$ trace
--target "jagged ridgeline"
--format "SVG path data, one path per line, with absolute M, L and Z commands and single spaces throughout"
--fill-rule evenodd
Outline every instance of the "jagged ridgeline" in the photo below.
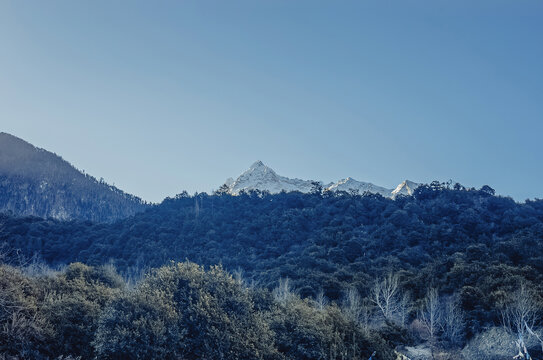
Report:
M 10 211 L 17 215 L 29 215 L 66 220 L 76 219 L 100 222 L 109 222 L 126 217 L 143 210 L 149 206 L 138 197 L 125 193 L 117 188 L 83 173 L 54 153 L 38 148 L 16 137 L 6 133 L 0 133 L 0 212 Z

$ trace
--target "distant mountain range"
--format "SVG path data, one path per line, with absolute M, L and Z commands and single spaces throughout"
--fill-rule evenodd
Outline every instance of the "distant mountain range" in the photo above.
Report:
M 0 212 L 10 211 L 17 215 L 30 215 L 61 220 L 88 220 L 96 222 L 110 222 L 127 217 L 144 210 L 150 206 L 139 198 L 126 193 L 119 189 L 80 171 L 59 156 L 46 150 L 38 148 L 19 138 L 3 132 L 0 135 Z M 259 190 L 273 193 L 297 191 L 307 194 L 319 186 L 325 191 L 341 191 L 379 194 L 385 197 L 394 198 L 398 195 L 411 195 L 420 184 L 407 180 L 401 183 L 394 189 L 390 189 L 354 179 L 349 177 L 334 183 L 325 184 L 318 181 L 294 179 L 278 175 L 275 171 L 258 160 L 249 169 L 235 179 L 228 179 L 222 189 L 232 195 L 237 195 L 242 191 Z
M 237 195 L 242 191 L 249 191 L 254 190 L 267 191 L 273 194 L 283 191 L 287 192 L 294 191 L 305 193 L 311 192 L 316 186 L 320 186 L 326 191 L 338 191 L 357 192 L 360 194 L 368 193 L 379 194 L 385 197 L 394 198 L 399 195 L 403 195 L 410 196 L 417 187 L 422 185 L 409 180 L 405 180 L 394 189 L 390 189 L 367 182 L 359 181 L 349 177 L 334 183 L 324 184 L 321 181 L 294 179 L 278 175 L 274 170 L 264 164 L 260 161 L 255 161 L 248 170 L 243 173 L 235 180 L 231 178 L 227 179 L 223 187 L 230 195 Z
M 46 218 L 50 217 L 61 220 L 79 219 L 100 222 L 109 222 L 129 216 L 143 210 L 149 206 L 138 197 L 125 193 L 117 188 L 81 172 L 57 155 L 43 149 L 37 148 L 21 139 L 6 133 L 0 133 L 0 212 L 10 211 L 18 215 L 32 215 Z

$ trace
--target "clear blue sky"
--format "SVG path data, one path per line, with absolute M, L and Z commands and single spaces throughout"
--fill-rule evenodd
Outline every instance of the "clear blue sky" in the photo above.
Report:
M 349 176 L 391 188 L 404 179 L 422 182 L 453 179 L 469 186 L 491 185 L 499 192 L 519 200 L 543 196 L 543 1 L 458 1 L 215 1 L 0 1 L 0 129 L 61 155 L 77 167 L 148 200 L 157 201 L 185 190 L 190 192 L 215 190 L 228 176 L 236 176 L 258 159 L 286 176 L 330 181 Z

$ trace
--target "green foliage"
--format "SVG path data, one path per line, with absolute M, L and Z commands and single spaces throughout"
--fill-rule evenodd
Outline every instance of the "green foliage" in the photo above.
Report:
M 171 298 L 161 289 L 152 289 L 140 287 L 132 291 L 121 294 L 102 312 L 93 343 L 97 357 L 101 359 L 152 359 L 156 358 L 165 359 L 178 359 L 183 348 L 181 348 L 184 331 L 180 326 L 179 316 Z
M 288 277 L 303 297 L 313 297 L 322 288 L 329 299 L 338 301 L 345 289 L 354 286 L 365 296 L 370 290 L 373 279 L 392 269 L 403 271 L 405 280 L 403 287 L 412 290 L 414 300 L 421 299 L 427 291 L 427 278 L 445 294 L 463 292 L 462 304 L 466 304 L 468 335 L 496 323 L 495 296 L 519 276 L 534 284 L 543 284 L 543 201 L 539 200 L 519 204 L 510 199 L 494 196 L 486 188 L 479 191 L 460 187 L 456 191 L 436 183 L 416 190 L 415 197 L 401 197 L 395 200 L 372 195 L 282 193 L 275 195 L 251 193 L 238 196 L 197 194 L 194 198 L 183 194 L 143 213 L 114 224 L 94 224 L 86 222 L 62 222 L 0 215 L 0 240 L 29 257 L 38 251 L 49 264 L 60 264 L 77 260 L 96 265 L 112 258 L 119 270 L 126 273 L 143 268 L 160 266 L 171 260 L 190 260 L 206 266 L 220 263 L 230 270 L 241 268 L 248 279 L 256 281 L 265 287 L 272 288 L 280 277 Z M 471 296 L 470 287 L 479 289 L 481 296 Z
M 353 359 L 368 358 L 375 350 L 379 355 L 378 359 L 395 359 L 396 357 L 390 347 L 378 336 L 367 334 L 355 323 L 347 319 L 336 305 L 326 307 L 322 310 L 318 310 L 311 301 L 293 298 L 285 303 L 277 306 L 271 317 L 271 326 L 276 335 L 276 341 L 278 349 L 288 359 L 302 359 L 306 360 L 315 359 Z
M 204 266 L 222 264 L 226 270 L 242 269 L 246 283 L 257 284 L 264 289 L 247 290 L 219 269 L 204 270 L 193 264 L 178 270 L 176 264 L 155 270 L 134 290 L 121 293 L 115 279 L 95 273 L 92 282 L 81 272 L 71 270 L 60 278 L 78 285 L 65 291 L 79 307 L 56 299 L 63 291 L 57 290 L 45 300 L 43 309 L 54 309 L 54 303 L 64 309 L 81 309 L 82 314 L 94 313 L 94 309 L 109 309 L 100 316 L 100 321 L 124 323 L 117 317 L 129 308 L 135 307 L 124 326 L 146 338 L 171 336 L 156 329 L 145 335 L 146 329 L 135 320 L 141 314 L 148 313 L 149 324 L 170 320 L 153 317 L 155 302 L 145 305 L 150 295 L 141 298 L 136 295 L 146 287 L 167 291 L 173 299 L 160 305 L 173 308 L 178 326 L 174 335 L 193 356 L 201 356 L 212 348 L 218 354 L 228 355 L 232 347 L 239 355 L 256 344 L 240 344 L 233 340 L 217 345 L 217 339 L 236 339 L 239 324 L 254 324 L 254 334 L 266 333 L 266 325 L 272 332 L 271 346 L 284 356 L 310 357 L 330 351 L 334 342 L 314 324 L 333 330 L 319 315 L 297 303 L 293 310 L 278 310 L 278 304 L 265 289 L 273 288 L 281 278 L 287 278 L 302 298 L 313 297 L 322 289 L 331 302 L 339 302 L 345 290 L 355 287 L 363 299 L 369 296 L 376 279 L 391 271 L 401 273 L 400 292 L 409 293 L 414 305 L 406 315 L 406 324 L 412 323 L 429 287 L 438 289 L 440 299 L 456 294 L 463 314 L 460 346 L 485 329 L 499 324 L 501 318 L 496 306 L 522 281 L 541 296 L 543 289 L 543 200 L 519 202 L 493 195 L 491 189 L 466 189 L 456 185 L 453 190 L 437 182 L 417 189 L 414 197 L 401 197 L 393 200 L 374 195 L 281 193 L 276 195 L 254 192 L 238 196 L 198 194 L 192 197 L 182 194 L 131 218 L 112 224 L 95 224 L 88 222 L 62 222 L 0 214 L 0 240 L 21 251 L 12 253 L 7 259 L 15 264 L 21 254 L 29 257 L 38 252 L 50 265 L 62 264 L 78 260 L 95 266 L 111 260 L 126 275 L 145 268 L 161 266 L 169 261 L 190 259 Z M 381 335 L 371 333 L 394 345 L 414 341 L 403 326 L 379 328 Z M 88 318 L 90 328 L 81 330 L 87 344 L 74 347 L 76 355 L 89 350 L 88 339 L 98 326 L 96 315 Z M 118 289 L 116 294 L 99 296 L 106 300 L 96 300 L 92 286 L 93 281 L 108 289 Z M 256 318 L 229 311 L 231 307 L 225 299 L 233 299 L 236 308 L 245 309 Z M 51 327 L 58 333 L 61 322 L 48 310 Z M 299 331 L 300 344 L 293 343 L 285 329 Z M 104 346 L 103 354 L 116 354 L 115 346 L 96 341 Z M 106 326 L 103 338 L 119 336 Z M 358 348 L 361 354 L 376 346 L 374 340 L 371 346 Z M 342 345 L 348 343 L 349 334 L 340 336 Z M 163 348 L 163 354 L 177 354 L 175 350 Z M 55 354 L 67 351 L 59 346 Z
M 254 305 L 250 292 L 244 288 L 219 266 L 212 266 L 207 273 L 202 267 L 192 263 L 185 262 L 173 264 L 153 271 L 141 284 L 141 288 L 150 291 L 154 289 L 162 289 L 167 295 L 171 297 L 179 316 L 180 327 L 186 331 L 183 339 L 182 356 L 188 358 L 227 359 L 264 359 L 272 357 L 275 352 L 273 346 L 273 336 L 263 316 L 255 310 Z
M 6 265 L 0 265 L 0 354 L 24 358 L 31 358 L 36 356 L 40 349 L 48 339 L 50 334 L 46 321 L 43 316 L 39 312 L 39 300 L 42 295 L 41 290 L 35 280 L 26 276 L 19 270 Z
M 111 267 L 92 267 L 79 263 L 72 264 L 62 271 L 44 276 L 29 276 L 17 269 L 4 265 L 0 266 L 0 323 L 2 331 L 0 339 L 0 359 L 4 357 L 43 359 L 59 358 L 108 359 L 205 359 L 209 360 L 230 359 L 238 360 L 337 359 L 351 360 L 369 356 L 375 350 L 381 359 L 394 359 L 393 351 L 378 334 L 366 333 L 355 323 L 347 319 L 336 305 L 316 309 L 314 301 L 300 299 L 295 294 L 278 303 L 267 289 L 249 289 L 218 266 L 212 266 L 207 271 L 201 266 L 188 262 L 171 264 L 151 271 L 133 288 L 126 287 Z
M 90 344 L 96 331 L 101 310 L 120 292 L 124 285 L 122 280 L 111 267 L 101 267 L 95 268 L 79 263 L 74 263 L 67 267 L 65 271 L 55 277 L 42 279 L 44 288 L 48 293 L 43 302 L 41 311 L 54 331 L 54 340 L 49 343 L 51 353 L 58 355 L 64 354 L 82 356 L 86 358 L 92 358 L 94 351 Z

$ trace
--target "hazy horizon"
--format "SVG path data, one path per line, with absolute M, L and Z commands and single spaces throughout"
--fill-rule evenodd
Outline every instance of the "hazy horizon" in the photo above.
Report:
M 283 176 L 332 182 L 348 176 L 392 189 L 404 179 L 420 182 L 453 180 L 474 188 L 487 184 L 517 201 L 543 197 L 539 184 L 543 171 L 539 157 L 543 127 L 543 70 L 541 66 L 543 25 L 540 19 L 543 3 L 536 1 L 494 1 L 441 3 L 413 1 L 395 4 L 343 2 L 339 5 L 321 2 L 210 2 L 205 6 L 197 2 L 96 2 L 86 3 L 29 1 L 0 3 L 0 68 L 0 130 L 59 155 L 81 170 L 153 203 L 186 190 L 190 193 L 216 189 L 229 177 L 236 177 L 259 159 Z

